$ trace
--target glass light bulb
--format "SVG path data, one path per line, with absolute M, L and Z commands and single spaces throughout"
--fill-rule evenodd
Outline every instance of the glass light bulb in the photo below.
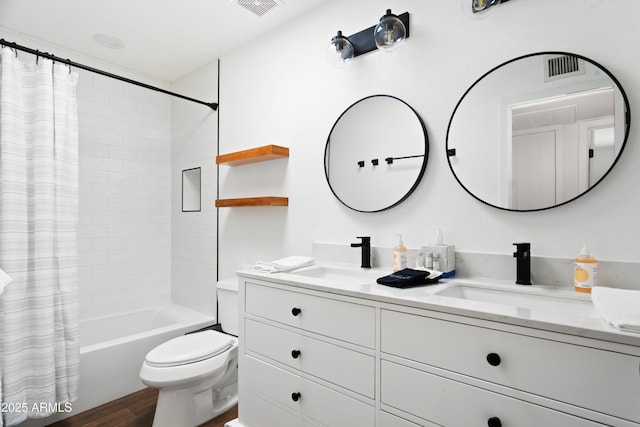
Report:
M 381 17 L 380 21 L 376 26 L 374 30 L 374 39 L 377 47 L 382 50 L 389 51 L 393 50 L 406 39 L 406 29 L 404 24 L 396 15 L 392 14 L 390 9 L 388 9 L 385 15 Z
M 328 50 L 328 57 L 329 61 L 338 66 L 342 66 L 350 61 L 354 58 L 354 48 L 352 44 L 347 38 L 343 36 L 341 31 L 338 31 L 336 36 L 332 38 Z
M 499 0 L 472 0 L 472 13 L 476 13 L 484 11 L 490 7 L 496 5 L 498 5 L 502 2 Z
M 472 0 L 472 11 L 475 12 L 473 13 L 482 11 L 486 8 L 487 4 L 485 0 Z

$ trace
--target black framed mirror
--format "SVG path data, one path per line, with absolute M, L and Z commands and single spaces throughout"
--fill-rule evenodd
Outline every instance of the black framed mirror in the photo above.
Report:
M 629 102 L 623 89 L 616 78 L 605 68 L 591 59 L 572 53 L 551 51 L 530 54 L 512 59 L 492 69 L 479 78 L 463 95 L 454 109 L 448 126 L 446 144 L 449 166 L 460 185 L 471 195 L 483 203 L 500 209 L 514 211 L 538 211 L 563 205 L 585 194 L 602 181 L 620 158 L 628 137 L 630 122 Z
M 331 129 L 326 145 L 324 158 L 326 179 L 332 192 L 340 202 L 351 209 L 361 212 L 377 212 L 389 209 L 403 202 L 415 189 L 424 175 L 428 158 L 429 147 L 425 124 L 417 112 L 405 102 L 391 95 L 372 95 L 359 100 L 346 109 L 339 117 Z

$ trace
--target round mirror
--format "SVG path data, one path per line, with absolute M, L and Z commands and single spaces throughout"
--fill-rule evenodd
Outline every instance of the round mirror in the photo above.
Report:
M 623 89 L 612 74 L 596 62 L 579 55 L 562 52 L 542 52 L 516 58 L 494 68 L 478 79 L 464 94 L 454 110 L 448 128 L 446 145 L 449 164 L 454 175 L 463 188 L 481 202 L 500 209 L 518 211 L 537 211 L 562 205 L 583 195 L 600 182 L 614 166 L 623 151 L 629 131 L 629 104 Z
M 424 173 L 428 157 L 428 139 L 425 125 L 416 111 L 403 101 L 395 97 L 387 95 L 374 95 L 359 100 L 344 111 L 335 123 L 329 135 L 325 150 L 325 173 L 330 188 L 339 201 L 351 209 L 362 212 L 376 212 L 388 209 L 397 205 L 406 199 L 418 185 Z

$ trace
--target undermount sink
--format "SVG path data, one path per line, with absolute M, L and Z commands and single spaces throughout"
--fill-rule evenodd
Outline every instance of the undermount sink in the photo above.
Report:
M 365 281 L 369 282 L 388 273 L 386 273 L 373 269 L 367 269 L 358 267 L 331 265 L 315 265 L 313 266 L 307 267 L 290 272 L 290 274 L 335 281 L 359 281 L 357 282 Z
M 549 287 L 524 286 L 515 284 L 510 287 L 506 285 L 495 285 L 466 281 L 451 281 L 447 287 L 434 293 L 434 295 L 491 304 L 496 304 L 516 308 L 518 314 L 526 316 L 532 312 L 542 312 L 571 315 L 585 317 L 590 317 L 595 311 L 589 295 L 578 294 L 572 291 Z

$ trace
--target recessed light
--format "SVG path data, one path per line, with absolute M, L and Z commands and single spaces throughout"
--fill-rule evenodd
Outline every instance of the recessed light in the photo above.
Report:
M 125 45 L 123 41 L 116 37 L 105 34 L 96 34 L 92 37 L 94 41 L 101 46 L 113 49 L 123 49 Z

